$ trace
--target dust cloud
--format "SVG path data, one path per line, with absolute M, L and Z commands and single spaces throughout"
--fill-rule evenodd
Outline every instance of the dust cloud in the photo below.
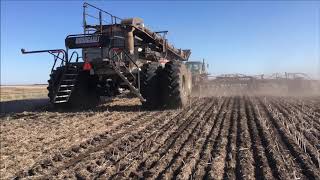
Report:
M 250 83 L 238 81 L 239 82 L 220 82 L 212 81 L 201 85 L 197 88 L 193 90 L 192 97 L 201 97 L 224 96 L 236 96 L 240 95 L 259 96 L 295 96 L 299 97 L 316 96 L 320 96 L 320 80 L 295 80 L 281 81 L 283 82 L 268 80 L 270 81 L 258 82 L 252 82 Z

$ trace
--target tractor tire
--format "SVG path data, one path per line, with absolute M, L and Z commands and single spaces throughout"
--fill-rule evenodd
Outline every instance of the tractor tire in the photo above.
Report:
M 167 108 L 179 108 L 184 106 L 187 105 L 190 99 L 192 89 L 192 85 L 191 74 L 183 63 L 176 62 L 172 62 L 172 61 L 165 64 L 165 68 L 163 69 L 162 78 L 163 96 L 164 102 L 164 106 Z
M 60 81 L 63 71 L 63 67 L 58 67 L 57 69 L 53 71 L 48 82 L 48 96 L 50 100 L 51 103 L 54 104 L 54 107 L 60 109 L 81 108 L 88 108 L 93 107 L 99 104 L 100 100 L 100 97 L 95 89 L 96 85 L 95 77 L 91 77 L 88 71 L 80 71 L 78 76 L 76 82 L 75 86 L 71 95 L 68 102 L 55 104 L 53 101 L 54 101 L 54 96 L 58 90 L 59 81 Z
M 162 67 L 160 66 L 158 67 L 149 63 L 145 63 L 141 68 L 140 79 L 140 92 L 142 95 L 146 100 L 146 101 L 142 103 L 143 108 L 148 109 L 155 109 L 160 107 L 161 106 L 160 95 L 160 87 L 159 78 Z
M 55 70 L 54 69 L 50 75 L 50 79 L 48 81 L 48 86 L 47 88 L 48 92 L 48 96 L 51 103 L 53 103 L 54 99 L 54 96 L 57 92 L 58 91 L 59 79 L 61 79 L 62 71 L 63 73 L 63 68 L 61 67 L 57 67 Z
M 71 107 L 82 108 L 89 108 L 97 106 L 100 102 L 100 97 L 98 93 L 96 88 L 98 80 L 96 79 L 99 77 L 91 76 L 89 71 L 80 71 L 76 82 L 77 82 L 71 95 L 69 100 Z

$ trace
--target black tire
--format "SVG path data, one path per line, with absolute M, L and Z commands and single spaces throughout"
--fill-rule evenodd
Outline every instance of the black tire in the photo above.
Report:
M 162 82 L 163 92 L 164 106 L 168 108 L 178 108 L 187 105 L 190 99 L 191 89 L 191 82 L 192 84 L 191 75 L 189 71 L 188 71 L 184 64 L 177 62 L 171 62 L 173 61 L 166 63 L 162 75 Z
M 55 71 L 54 69 L 50 75 L 50 79 L 48 81 L 48 86 L 47 88 L 48 92 L 48 96 L 51 103 L 53 103 L 54 96 L 58 90 L 58 86 L 59 80 L 61 77 L 63 70 L 63 68 L 61 67 L 57 67 Z
M 54 98 L 54 96 L 58 90 L 59 81 L 61 78 L 63 71 L 63 67 L 58 67 L 57 69 L 53 71 L 48 82 L 49 83 L 48 88 L 47 88 L 49 92 L 48 95 L 49 98 L 51 103 L 53 103 L 56 108 L 64 108 L 62 109 L 69 108 L 84 108 L 93 107 L 99 104 L 100 100 L 100 96 L 98 94 L 96 90 L 96 77 L 92 76 L 90 76 L 89 71 L 80 71 L 78 76 L 76 82 L 75 86 L 71 95 L 68 102 L 55 104 L 53 102 Z
M 96 76 L 91 76 L 89 72 L 90 71 L 80 71 L 77 80 L 77 82 L 69 100 L 71 107 L 83 108 L 87 108 L 94 107 L 98 105 L 100 101 L 100 97 L 97 91 L 96 87 L 98 80 Z
M 153 109 L 158 108 L 161 106 L 160 95 L 161 91 L 160 90 L 159 75 L 163 67 L 147 63 L 141 67 L 140 80 L 140 92 L 142 95 L 146 100 L 146 102 L 142 102 L 143 109 L 144 108 L 149 109 Z

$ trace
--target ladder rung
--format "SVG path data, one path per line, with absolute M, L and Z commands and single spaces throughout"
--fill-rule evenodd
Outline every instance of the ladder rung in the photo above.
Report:
M 77 67 L 75 66 L 71 66 L 69 67 L 68 67 L 63 75 L 62 79 L 60 82 L 59 90 L 58 91 L 55 96 L 54 101 L 54 103 L 64 103 L 68 102 L 70 96 L 72 91 L 72 89 L 75 85 L 74 82 L 76 81 L 78 74 Z
M 71 92 L 71 90 L 62 90 L 58 91 L 58 93 L 63 92 Z
M 56 101 L 53 103 L 59 103 L 68 102 L 66 100 L 62 100 L 60 101 Z
M 60 98 L 69 97 L 69 95 L 62 95 L 60 96 L 56 96 L 56 98 Z
M 75 85 L 60 85 L 60 87 L 73 87 Z
M 122 79 L 129 87 L 132 92 L 136 95 L 137 95 L 140 100 L 144 102 L 147 100 L 145 99 L 144 99 L 138 89 L 133 86 L 132 84 L 122 72 L 117 67 L 113 66 L 113 68 L 115 71 Z

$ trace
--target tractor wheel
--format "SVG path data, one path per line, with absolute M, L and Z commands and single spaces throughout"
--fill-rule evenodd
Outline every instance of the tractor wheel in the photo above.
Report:
M 71 107 L 78 107 L 83 108 L 94 107 L 98 105 L 100 101 L 100 97 L 98 93 L 96 88 L 97 82 L 97 77 L 93 76 L 91 76 L 89 71 L 80 71 L 80 72 L 77 79 L 76 84 L 72 93 L 69 100 Z
M 158 67 L 149 63 L 145 63 L 141 68 L 140 77 L 140 92 L 142 95 L 146 100 L 146 102 L 142 102 L 142 106 L 147 109 L 153 109 L 157 108 L 161 106 L 160 97 L 159 93 L 160 95 L 159 73 L 161 72 L 162 68 L 161 66 Z
M 48 92 L 48 96 L 51 103 L 53 103 L 54 97 L 54 96 L 57 92 L 58 90 L 59 80 L 61 77 L 63 70 L 63 68 L 61 67 L 57 67 L 55 71 L 54 69 L 50 75 L 50 79 L 48 81 L 48 86 L 47 88 Z
M 89 72 L 87 71 L 81 71 L 78 76 L 76 82 L 75 86 L 71 95 L 68 102 L 64 103 L 62 103 L 54 104 L 55 108 L 59 108 L 63 109 L 68 108 L 82 108 L 93 107 L 97 105 L 100 101 L 100 98 L 95 88 L 96 87 L 95 78 L 90 76 Z M 47 88 L 49 92 L 48 95 L 49 98 L 51 103 L 54 103 L 54 95 L 57 93 L 59 84 L 63 71 L 63 67 L 58 67 L 57 69 L 53 71 L 48 82 L 49 84 Z
M 192 84 L 191 75 L 190 73 L 184 64 L 176 62 L 169 62 L 165 64 L 165 67 L 163 71 L 162 78 L 163 96 L 165 107 L 170 108 L 177 108 L 185 106 L 188 102 L 190 98 Z

